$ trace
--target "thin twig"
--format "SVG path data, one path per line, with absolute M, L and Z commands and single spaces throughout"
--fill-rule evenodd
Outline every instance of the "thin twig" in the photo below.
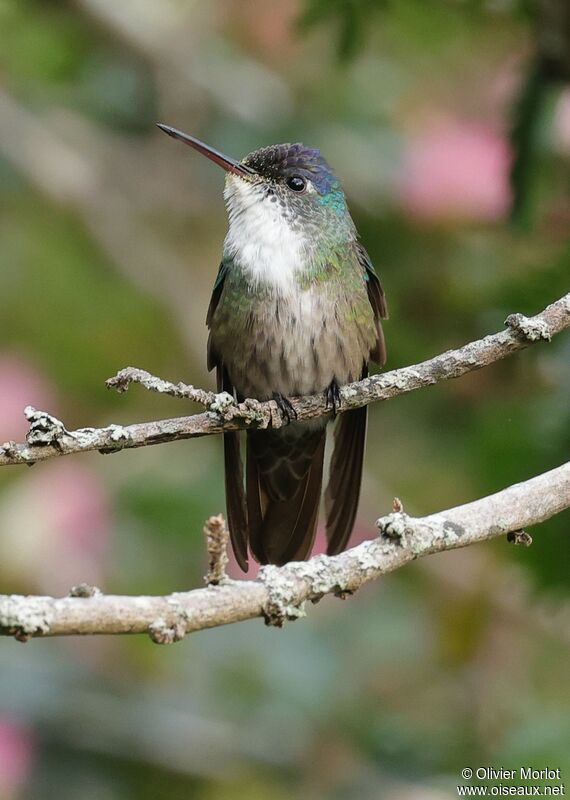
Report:
M 308 600 L 316 601 L 329 592 L 343 597 L 354 592 L 365 583 L 395 570 L 419 557 L 480 542 L 537 524 L 570 507 L 570 461 L 548 472 L 476 501 L 422 518 L 411 518 L 399 510 L 377 521 L 380 536 L 333 557 L 319 555 L 306 562 L 292 562 L 282 567 L 269 566 L 262 568 L 256 581 L 226 581 L 221 585 L 163 596 L 114 596 L 95 593 L 92 597 L 30 597 L 13 595 L 0 597 L 0 633 L 24 640 L 34 637 L 82 634 L 148 633 L 155 642 L 168 643 L 180 640 L 187 633 L 262 616 L 268 624 L 280 626 L 286 621 L 305 616 L 304 603 Z
M 29 408 L 25 410 L 32 427 L 25 443 L 6 442 L 0 448 L 0 465 L 26 464 L 74 453 L 97 450 L 107 453 L 126 448 L 139 447 L 248 428 L 278 427 L 287 424 L 274 401 L 260 402 L 251 398 L 238 404 L 225 392 L 216 394 L 181 384 L 173 384 L 134 368 L 128 368 L 113 379 L 111 384 L 125 388 L 125 382 L 135 380 L 148 388 L 206 404 L 209 409 L 206 413 L 124 426 L 112 425 L 102 428 L 88 428 L 68 431 L 61 422 L 47 413 Z M 386 400 L 479 369 L 542 340 L 548 340 L 570 326 L 570 292 L 532 318 L 518 314 L 507 318 L 507 329 L 417 364 L 370 377 L 342 388 L 340 413 L 381 400 Z M 330 414 L 323 394 L 292 399 L 298 420 L 306 420 Z
M 216 402 L 216 393 L 205 390 L 180 382 L 176 384 L 157 377 L 142 369 L 131 367 L 125 367 L 114 376 L 106 381 L 107 388 L 113 388 L 120 393 L 126 392 L 131 383 L 136 383 L 151 391 L 164 394 L 178 398 L 187 399 L 209 408 Z

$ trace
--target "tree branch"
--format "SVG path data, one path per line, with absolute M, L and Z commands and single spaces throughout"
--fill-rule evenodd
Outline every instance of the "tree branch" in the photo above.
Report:
M 329 592 L 342 597 L 354 592 L 365 583 L 400 568 L 418 557 L 465 546 L 507 534 L 541 522 L 570 507 L 570 461 L 557 468 L 482 499 L 422 518 L 411 518 L 400 510 L 376 521 L 381 535 L 333 557 L 319 555 L 306 562 L 292 562 L 282 567 L 264 566 L 255 581 L 234 581 L 222 578 L 221 585 L 163 596 L 121 596 L 103 595 L 97 590 L 85 591 L 85 587 L 75 596 L 57 599 L 48 597 L 0 596 L 0 634 L 12 636 L 24 641 L 31 637 L 89 634 L 148 633 L 156 643 L 168 643 L 180 640 L 186 633 L 263 616 L 268 624 L 280 626 L 285 622 L 305 615 L 304 604 L 306 600 L 316 601 Z
M 134 368 L 127 368 L 108 381 L 108 385 L 124 392 L 131 382 L 137 382 L 149 389 L 196 401 L 207 407 L 207 413 L 122 426 L 113 424 L 103 428 L 84 428 L 69 432 L 62 422 L 45 412 L 28 407 L 25 412 L 31 426 L 25 443 L 6 442 L 0 448 L 0 465 L 32 464 L 38 461 L 70 454 L 96 450 L 107 453 L 127 448 L 139 447 L 247 428 L 279 427 L 286 424 L 274 401 L 260 402 L 251 398 L 238 405 L 228 393 L 217 394 L 182 384 L 173 384 Z M 376 401 L 389 399 L 479 369 L 542 340 L 546 340 L 570 326 L 570 292 L 533 317 L 528 318 L 520 314 L 513 314 L 506 319 L 507 329 L 417 364 L 376 375 L 341 388 L 341 413 Z M 299 420 L 306 420 L 330 414 L 323 394 L 292 399 Z

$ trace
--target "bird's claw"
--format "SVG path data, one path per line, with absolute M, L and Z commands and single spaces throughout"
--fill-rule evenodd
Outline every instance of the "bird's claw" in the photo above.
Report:
M 333 379 L 325 391 L 326 407 L 332 409 L 333 420 L 336 417 L 338 409 L 340 408 L 342 401 L 340 391 L 340 387 L 336 379 Z
M 296 411 L 288 397 L 280 393 L 274 392 L 273 394 L 273 398 L 277 405 L 281 413 L 284 420 L 289 424 L 292 420 L 296 420 L 298 416 Z

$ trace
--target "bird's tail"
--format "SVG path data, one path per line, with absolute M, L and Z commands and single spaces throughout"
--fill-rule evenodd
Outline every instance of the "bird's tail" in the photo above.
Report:
M 263 564 L 271 563 L 281 565 L 292 560 L 303 560 L 309 556 L 314 542 L 321 495 L 324 453 L 326 433 L 325 428 L 309 429 L 300 423 L 275 431 L 247 432 L 246 496 L 247 500 L 247 519 L 249 546 L 256 560 Z
M 367 406 L 343 413 L 335 424 L 334 449 L 331 461 L 329 482 L 325 495 L 326 527 L 328 546 L 326 552 L 330 555 L 338 554 L 344 550 L 351 535 L 358 507 L 362 476 L 367 424 Z

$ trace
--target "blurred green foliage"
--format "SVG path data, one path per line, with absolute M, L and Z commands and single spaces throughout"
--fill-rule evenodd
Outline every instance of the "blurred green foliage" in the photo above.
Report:
M 371 22 L 371 17 L 377 12 L 385 8 L 389 0 L 334 0 L 327 2 L 323 0 L 308 0 L 306 7 L 298 21 L 298 26 L 301 31 L 310 29 L 321 25 L 326 21 L 332 20 L 338 27 L 338 56 L 341 61 L 346 61 L 355 57 L 362 48 L 365 42 L 365 33 Z

